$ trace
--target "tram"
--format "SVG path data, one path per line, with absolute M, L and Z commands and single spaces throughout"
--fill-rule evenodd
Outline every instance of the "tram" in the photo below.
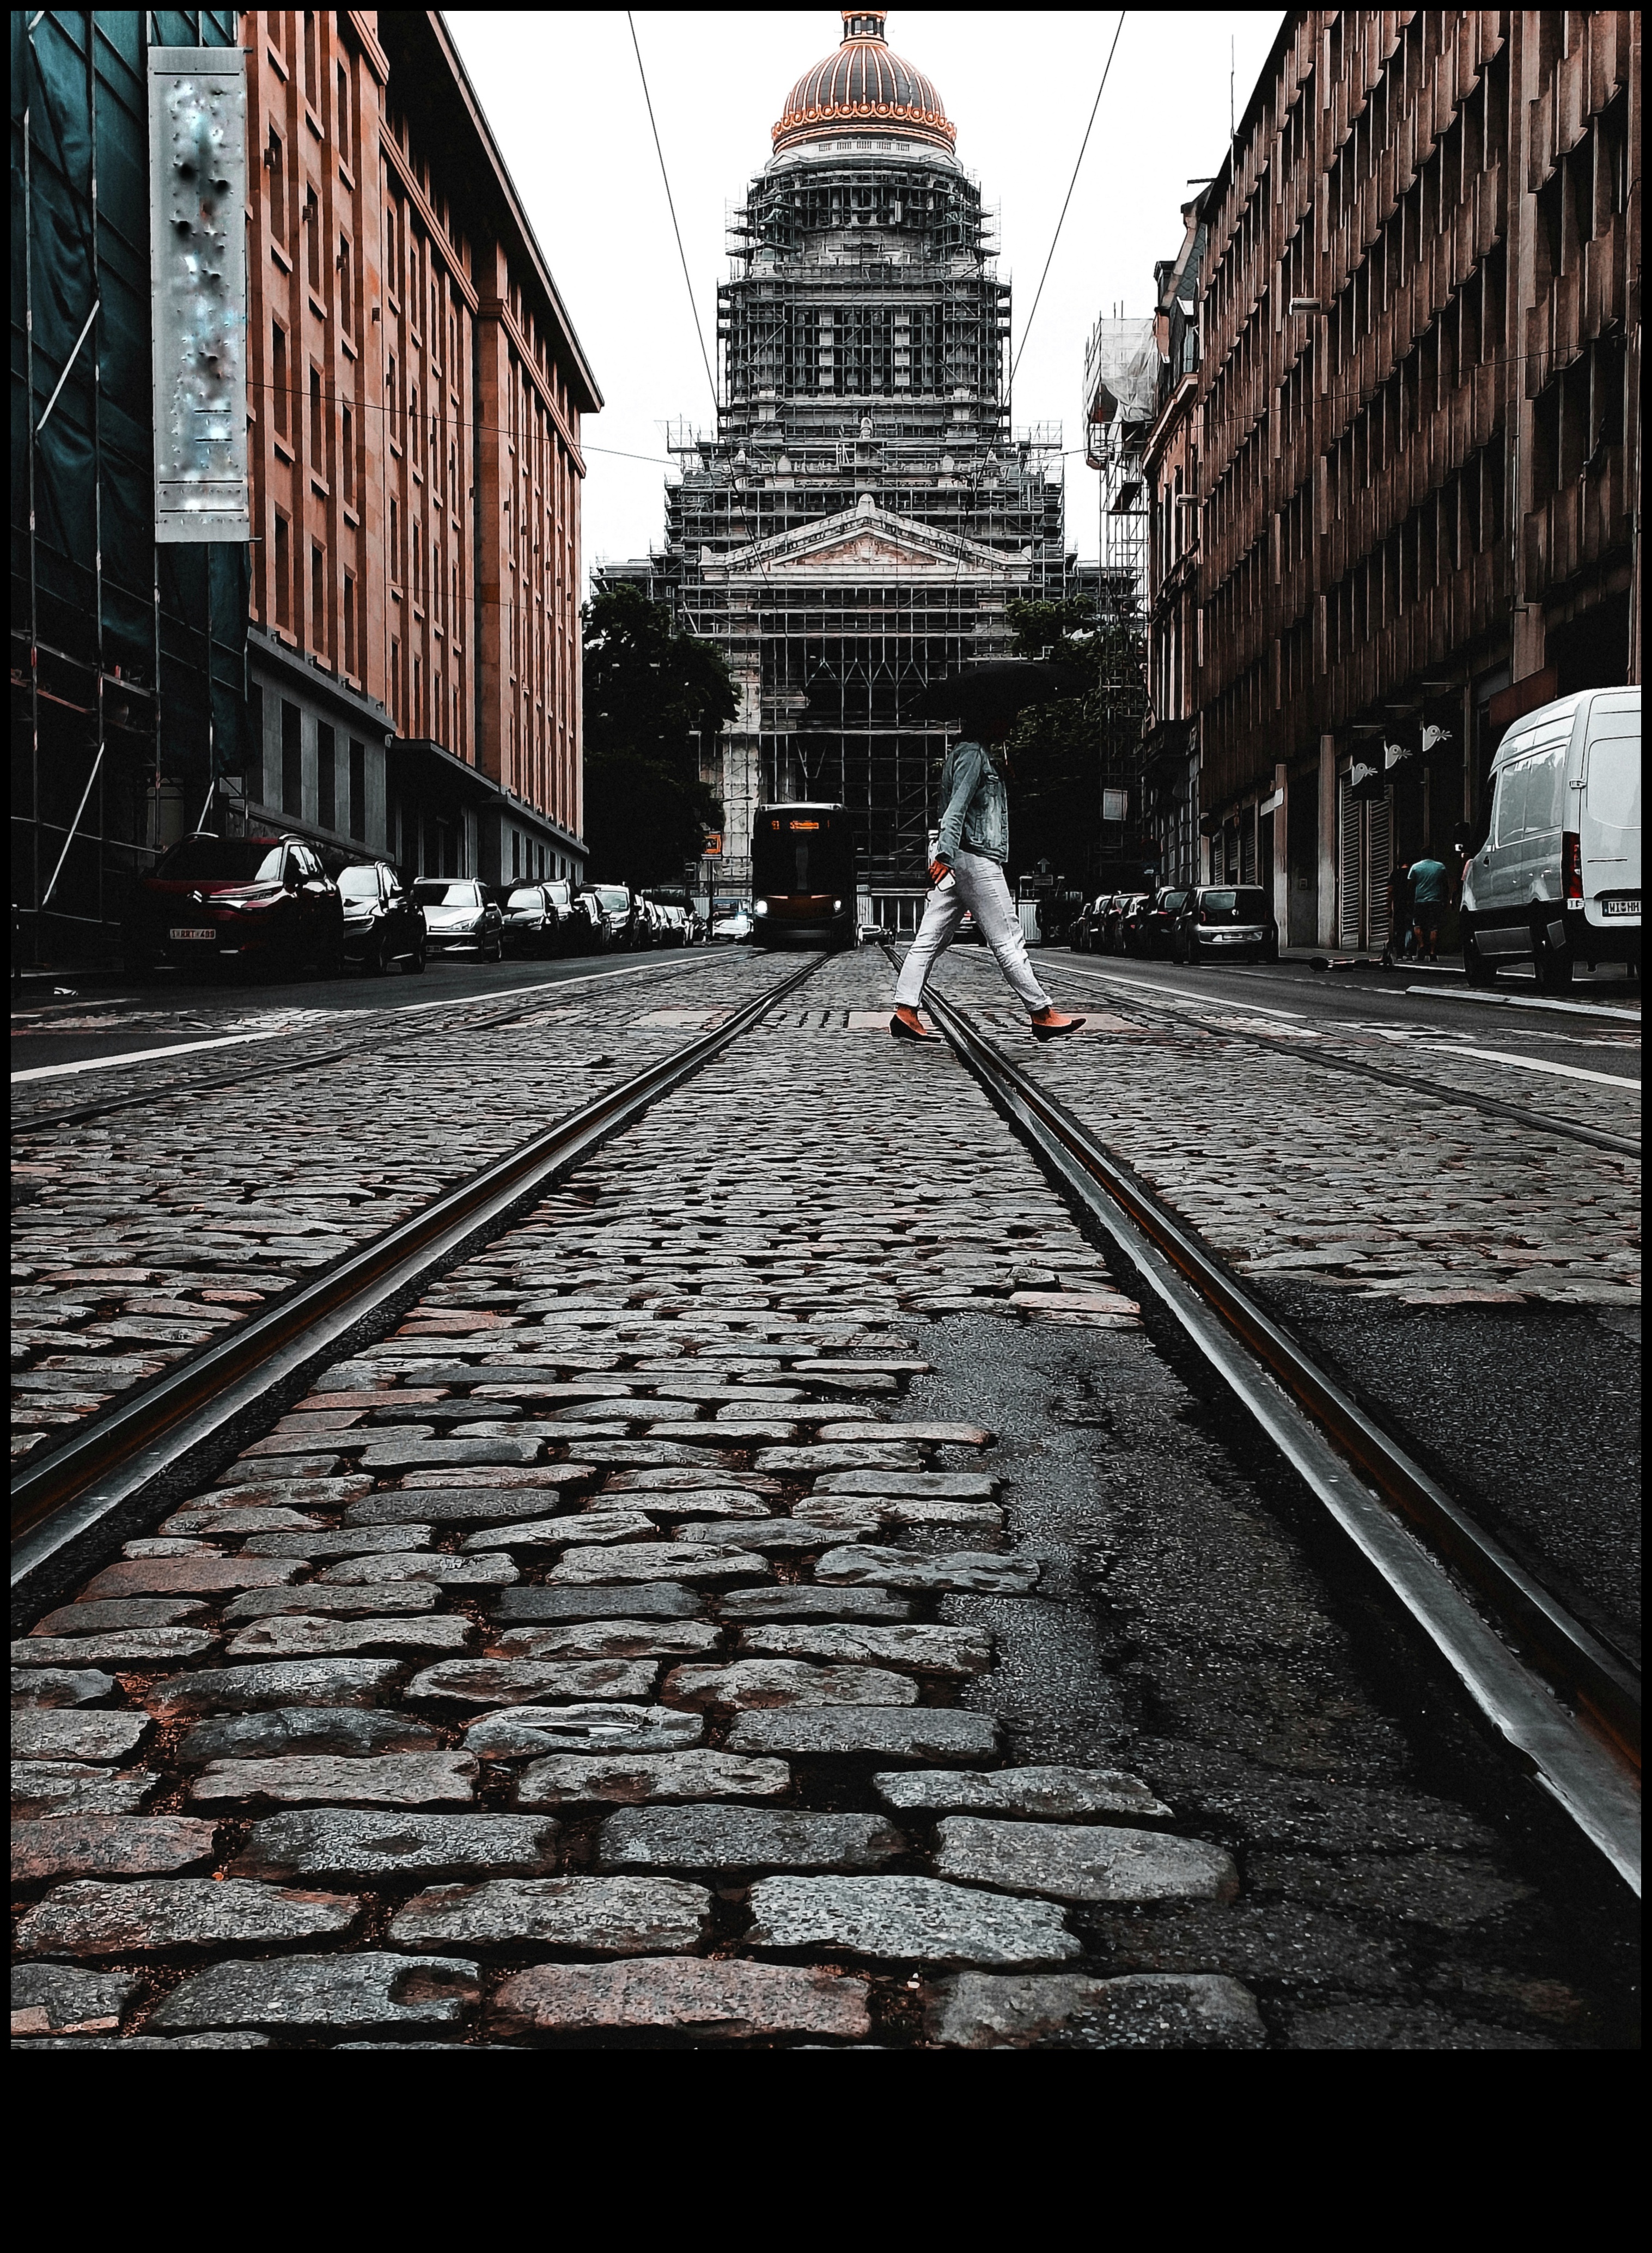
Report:
M 847 807 L 836 803 L 800 802 L 756 806 L 752 828 L 752 906 L 755 943 L 767 948 L 852 946 L 856 937 L 856 866 L 852 820 Z

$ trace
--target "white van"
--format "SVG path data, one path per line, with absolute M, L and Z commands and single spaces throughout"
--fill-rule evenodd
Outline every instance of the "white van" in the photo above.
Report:
M 1638 978 L 1641 951 L 1641 689 L 1636 687 L 1587 690 L 1550 702 L 1513 723 L 1495 752 L 1487 794 L 1463 874 L 1461 924 L 1465 966 L 1473 983 L 1489 984 L 1500 966 L 1531 959 L 1546 990 L 1565 987 L 1578 962 L 1625 961 Z

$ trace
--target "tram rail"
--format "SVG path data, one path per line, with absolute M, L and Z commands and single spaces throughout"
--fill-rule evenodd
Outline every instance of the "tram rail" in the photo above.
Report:
M 365 1038 L 318 1052 L 310 1051 L 224 1074 L 127 1091 L 53 1112 L 24 1112 L 13 1117 L 10 1129 L 12 1140 L 83 1123 L 123 1109 L 148 1106 L 170 1098 L 213 1092 L 269 1077 L 310 1070 L 345 1060 L 371 1048 L 373 1052 L 435 1031 L 486 1031 L 510 1023 L 543 1006 L 546 996 L 596 980 L 648 971 L 656 975 L 679 975 L 700 965 L 694 964 L 617 964 L 574 978 L 544 980 L 511 1009 L 454 1023 L 432 1023 L 428 1017 L 403 1030 L 388 1030 L 377 1010 L 360 1013 L 371 1022 Z M 458 1012 L 471 1003 L 488 1003 L 488 995 L 456 996 L 450 1002 L 399 1005 L 411 1013 L 448 1007 Z M 165 1050 L 154 1051 L 154 1061 L 165 1061 Z M 130 1068 L 142 1070 L 143 1059 Z
M 88 1419 L 61 1442 L 30 1459 L 11 1483 L 13 1608 L 31 1614 L 149 1521 L 301 1390 L 313 1371 L 387 1327 L 444 1268 L 753 1027 L 819 966 L 812 957 L 715 1028 L 498 1158 L 201 1351 Z
M 1412 1096 L 1420 1092 L 1453 1106 L 1465 1106 L 1525 1126 L 1639 1160 L 1642 1154 L 1642 1140 L 1546 1113 L 1534 1111 L 1481 1092 L 1464 1090 L 1427 1076 L 1394 1073 L 1359 1059 L 1330 1055 L 1308 1044 L 1230 1025 L 1222 1026 L 1223 1036 L 1238 1039 L 1330 1070 L 1356 1074 Z M 1087 966 L 1063 966 L 1063 973 L 1130 992 L 1133 1008 L 1149 1016 L 1157 1008 L 1160 1022 L 1172 1025 L 1186 1022 L 1186 1013 L 1168 1008 L 1137 980 L 1109 978 L 1107 973 Z M 1226 997 L 1213 995 L 1209 1007 L 1220 1007 Z M 1244 1010 L 1241 1000 L 1231 1004 L 1236 1012 Z
M 931 988 L 924 1004 L 958 1054 L 1005 1115 L 1088 1212 L 1113 1253 L 1135 1274 L 1141 1294 L 1199 1355 L 1229 1396 L 1297 1474 L 1346 1552 L 1363 1565 L 1386 1603 L 1433 1650 L 1498 1739 L 1635 1894 L 1640 1890 L 1640 1672 L 1575 1617 L 1463 1510 L 1399 1442 L 1327 1375 L 1183 1223 L 1167 1210 L 1123 1161 L 959 1010 Z

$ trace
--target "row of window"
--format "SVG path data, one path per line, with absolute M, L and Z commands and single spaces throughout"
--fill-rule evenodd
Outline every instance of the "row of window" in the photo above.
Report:
M 337 734 L 331 726 L 319 723 L 316 731 L 315 791 L 313 806 L 306 806 L 303 725 L 303 713 L 298 706 L 283 698 L 281 702 L 279 803 L 283 815 L 363 842 L 366 835 L 366 748 L 361 741 L 348 738 L 345 758 L 339 761 Z M 262 691 L 255 682 L 250 693 L 254 742 L 262 742 Z

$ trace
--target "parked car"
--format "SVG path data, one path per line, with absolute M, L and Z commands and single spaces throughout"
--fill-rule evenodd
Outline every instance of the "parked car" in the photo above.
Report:
M 659 903 L 658 912 L 662 920 L 661 944 L 669 946 L 685 947 L 691 943 L 693 917 L 690 910 L 681 906 L 667 903 Z
M 1068 945 L 1073 952 L 1094 952 L 1098 922 L 1106 903 L 1106 896 L 1101 896 L 1084 903 L 1070 924 L 1067 935 Z
M 1119 891 L 1110 896 L 1101 920 L 1098 951 L 1106 953 L 1118 953 L 1125 951 L 1125 931 L 1129 917 L 1145 903 L 1148 895 L 1138 892 Z
M 546 882 L 512 884 L 505 893 L 502 909 L 504 941 L 508 952 L 543 957 L 575 951 L 575 941 L 583 941 L 583 929 L 576 930 L 572 889 L 565 882 Z
M 746 942 L 751 939 L 755 927 L 754 920 L 748 908 L 742 906 L 714 917 L 709 938 L 714 941 Z
M 1558 700 L 1522 717 L 1506 733 L 1495 755 L 1487 797 L 1462 868 L 1461 924 L 1465 968 L 1473 983 L 1489 984 L 1500 966 L 1530 959 L 1544 989 L 1565 987 L 1577 962 L 1624 961 L 1638 978 L 1641 956 L 1641 690 L 1638 687 L 1588 690 Z
M 1135 910 L 1126 924 L 1126 936 L 1128 951 L 1137 956 L 1168 957 L 1173 953 L 1178 919 L 1188 899 L 1188 889 L 1185 887 L 1161 888 Z
M 424 912 L 429 952 L 477 952 L 484 960 L 498 962 L 503 952 L 504 918 L 488 888 L 474 878 L 419 878 L 413 886 L 414 897 Z
M 585 893 L 595 899 L 609 933 L 610 945 L 617 947 L 632 947 L 638 945 L 637 900 L 627 885 L 596 883 L 584 888 Z M 645 938 L 641 943 L 645 945 L 649 941 Z
M 343 906 L 343 943 L 345 958 L 378 974 L 386 971 L 393 961 L 401 961 L 409 973 L 423 973 L 427 957 L 427 937 L 424 913 L 392 864 L 380 860 L 352 864 L 342 869 L 337 880 Z
M 574 929 L 577 938 L 576 952 L 593 953 L 610 952 L 613 944 L 611 931 L 598 900 L 589 892 L 576 892 L 574 897 L 575 923 Z
M 1265 892 L 1261 888 L 1230 885 L 1201 887 L 1188 892 L 1176 918 L 1172 952 L 1177 962 L 1195 964 L 1219 957 L 1276 961 L 1279 952 L 1279 933 Z
M 246 966 L 289 972 L 309 965 L 333 975 L 344 966 L 343 910 L 339 891 L 311 847 L 292 836 L 225 837 L 201 831 L 180 841 L 135 886 L 123 924 L 123 959 L 127 976 L 143 976 L 163 962 L 186 968 Z

